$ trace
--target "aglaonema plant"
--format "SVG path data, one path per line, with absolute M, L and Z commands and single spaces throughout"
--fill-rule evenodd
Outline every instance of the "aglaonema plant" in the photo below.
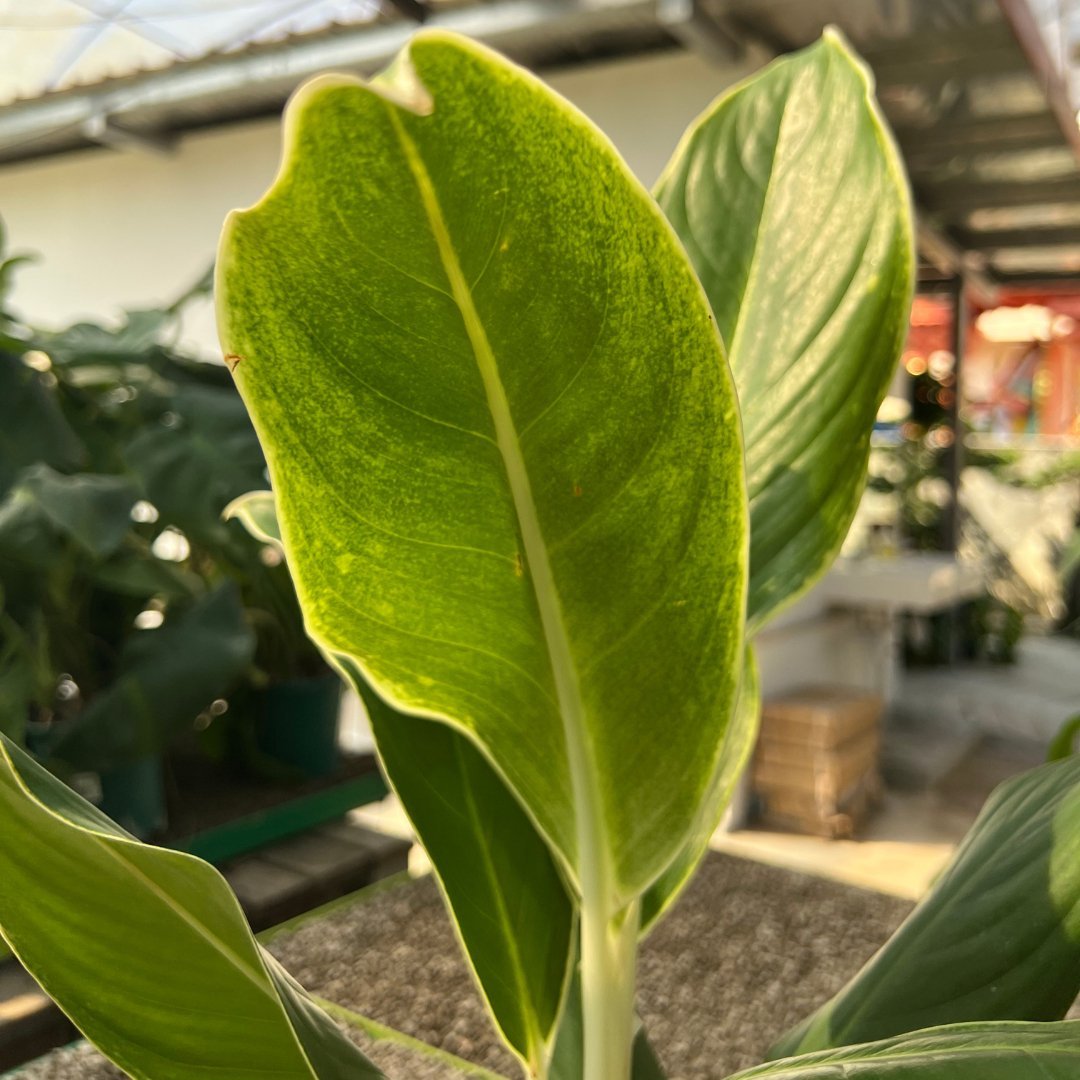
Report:
M 677 898 L 702 856 L 754 741 L 759 700 L 751 636 L 820 576 L 838 549 L 861 491 L 873 419 L 904 338 L 913 272 L 909 202 L 899 161 L 874 105 L 867 75 L 835 33 L 728 92 L 691 127 L 651 198 L 594 126 L 535 78 L 478 45 L 442 32 L 422 32 L 378 79 L 319 78 L 299 91 L 288 110 L 282 172 L 259 205 L 229 218 L 219 254 L 217 291 L 223 348 L 267 453 L 274 493 L 245 499 L 232 510 L 286 551 L 312 637 L 366 700 L 383 766 L 432 861 L 466 955 L 496 1026 L 528 1075 L 553 1080 L 648 1080 L 664 1073 L 634 1014 L 637 944 Z M 20 958 L 90 1039 L 134 1078 L 277 1076 L 347 1080 L 382 1074 L 252 939 L 233 896 L 211 868 L 187 855 L 140 846 L 5 743 L 0 761 L 0 929 Z M 1012 781 L 996 795 L 939 884 L 865 971 L 743 1078 L 924 1080 L 1062 1080 L 1080 1073 L 1080 1025 L 1061 1021 L 1080 986 L 1080 760 L 1072 756 Z M 396 1036 L 331 1004 L 331 1013 L 383 1038 Z

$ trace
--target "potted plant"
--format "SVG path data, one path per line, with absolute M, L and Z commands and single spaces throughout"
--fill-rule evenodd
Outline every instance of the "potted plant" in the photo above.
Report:
M 864 71 L 835 34 L 727 93 L 688 133 L 652 201 L 594 127 L 531 76 L 477 44 L 427 30 L 372 84 L 333 76 L 310 83 L 292 102 L 285 165 L 268 196 L 228 224 L 217 269 L 223 342 L 267 453 L 282 539 L 315 640 L 368 700 L 383 764 L 432 859 L 462 944 L 495 1023 L 527 1076 L 563 1080 L 642 1080 L 664 1076 L 634 1013 L 637 944 L 674 901 L 697 864 L 753 742 L 758 708 L 751 635 L 824 570 L 843 536 L 862 485 L 872 421 L 903 339 L 913 271 L 910 212 L 899 162 L 877 115 Z M 14 748 L 0 741 L 0 924 L 4 937 L 88 1036 L 132 1077 L 271 1076 L 336 1080 L 384 1075 L 253 939 L 221 878 L 197 859 L 140 845 L 69 797 Z M 777 1047 L 778 1059 L 738 1074 L 742 1079 L 1071 1080 L 1080 1068 L 1080 1025 L 1061 1021 L 1080 983 L 1080 762 L 1066 757 L 1005 786 L 931 897 L 858 979 Z M 104 1006 L 99 959 L 133 953 L 110 972 Z M 106 901 L 126 900 L 122 921 Z
M 176 544 L 187 544 L 148 501 L 126 458 L 150 422 L 174 416 L 168 408 L 183 396 L 173 380 L 199 384 L 204 372 L 175 360 L 157 342 L 170 313 L 133 313 L 116 332 L 82 323 L 59 334 L 35 334 L 8 317 L 0 360 L 0 408 L 7 437 L 0 455 L 0 697 L 4 702 L 3 729 L 50 763 L 50 767 L 92 793 L 113 816 L 138 835 L 153 835 L 166 824 L 161 753 L 207 705 L 233 688 L 250 665 L 254 642 L 237 589 L 215 568 L 195 565 Z M 216 392 L 235 397 L 227 382 Z

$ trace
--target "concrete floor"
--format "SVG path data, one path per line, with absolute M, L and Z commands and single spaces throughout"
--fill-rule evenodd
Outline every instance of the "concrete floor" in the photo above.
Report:
M 996 666 L 971 664 L 903 672 L 892 711 L 893 723 L 937 726 L 945 730 L 976 732 L 1014 738 L 1026 738 L 1048 743 L 1068 718 L 1080 711 L 1080 640 L 1063 636 L 1047 637 L 1030 634 L 1019 641 L 1016 664 Z
M 873 816 L 857 840 L 833 840 L 753 828 L 715 834 L 710 846 L 713 850 L 835 880 L 911 900 L 920 898 L 946 863 L 971 824 L 972 817 L 964 812 L 944 811 L 938 799 L 929 793 L 887 792 L 884 804 Z

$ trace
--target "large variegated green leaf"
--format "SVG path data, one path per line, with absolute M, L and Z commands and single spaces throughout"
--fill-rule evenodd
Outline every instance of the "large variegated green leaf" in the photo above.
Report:
M 890 1040 L 787 1058 L 740 1072 L 729 1080 L 1073 1080 L 1080 1075 L 1080 1021 L 1042 1024 L 1019 1023 L 967 1024 L 921 1031 Z
M 353 659 L 369 684 L 398 710 L 452 724 L 482 748 L 579 884 L 586 870 L 609 912 L 627 903 L 667 867 L 685 842 L 711 778 L 735 698 L 742 642 L 745 530 L 740 438 L 733 391 L 700 285 L 656 206 L 593 127 L 532 77 L 477 45 L 436 32 L 419 34 L 391 72 L 370 86 L 344 78 L 317 79 L 298 94 L 290 109 L 285 159 L 277 183 L 255 208 L 231 217 L 218 258 L 219 317 L 224 346 L 267 452 L 288 556 L 312 632 L 328 652 Z
M 215 869 L 192 856 L 140 844 L 0 736 L 0 932 L 32 975 L 97 1047 L 136 1080 L 210 1080 L 277 1077 L 286 1080 L 361 1080 L 381 1075 L 256 944 L 233 895 Z
M 873 101 L 868 74 L 835 32 L 828 31 L 818 45 L 776 62 L 723 96 L 691 127 L 657 186 L 657 197 L 690 254 L 711 302 L 738 388 L 743 420 L 751 514 L 750 626 L 755 629 L 820 576 L 839 548 L 863 490 L 872 424 L 904 340 L 913 279 L 912 234 L 908 194 L 899 159 Z
M 985 1020 L 1051 1021 L 1064 1017 L 1080 991 L 1080 757 L 1044 766 L 1007 782 L 995 792 L 961 848 L 934 887 L 888 943 L 840 993 L 772 1049 L 773 1057 L 869 1041 L 941 1024 Z

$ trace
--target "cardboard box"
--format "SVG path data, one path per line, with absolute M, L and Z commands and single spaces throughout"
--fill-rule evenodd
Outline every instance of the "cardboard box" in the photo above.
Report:
M 882 708 L 881 699 L 875 695 L 834 687 L 811 687 L 763 703 L 760 738 L 778 742 L 787 742 L 823 749 L 834 748 L 868 731 L 877 729 Z
M 873 695 L 834 687 L 812 687 L 769 701 L 763 706 L 761 729 L 751 774 L 755 793 L 761 804 L 766 822 L 776 827 L 832 837 L 851 836 L 879 799 L 881 788 L 879 769 L 881 699 Z
M 875 728 L 831 750 L 804 747 L 797 744 L 765 741 L 758 744 L 753 771 L 755 788 L 762 792 L 811 794 L 836 806 L 841 796 L 878 767 L 880 737 Z
M 853 837 L 880 800 L 882 788 L 879 774 L 875 771 L 861 779 L 852 789 L 842 794 L 835 804 L 823 803 L 813 796 L 799 795 L 767 794 L 761 795 L 762 817 L 765 823 L 777 829 L 821 836 L 832 839 L 848 839 Z

